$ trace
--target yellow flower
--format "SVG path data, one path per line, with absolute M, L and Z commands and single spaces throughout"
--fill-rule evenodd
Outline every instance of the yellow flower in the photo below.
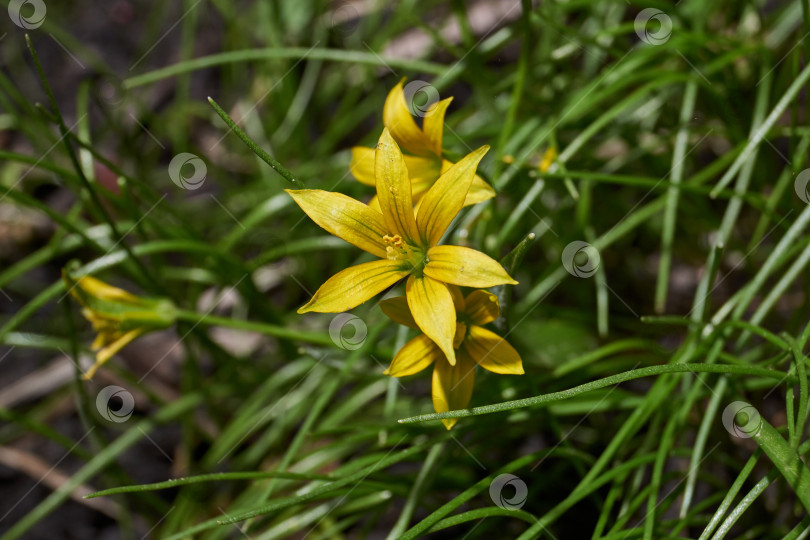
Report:
M 90 322 L 98 334 L 90 348 L 96 352 L 96 361 L 82 377 L 88 381 L 102 365 L 125 346 L 147 332 L 170 327 L 176 321 L 176 308 L 169 299 L 142 298 L 90 276 L 84 276 L 77 279 L 72 278 L 67 271 L 63 269 L 63 278 L 70 293 L 82 307 L 82 314 Z
M 444 118 L 447 109 L 453 98 L 447 98 L 431 106 L 424 118 L 422 128 L 418 127 L 409 110 L 403 88 L 404 78 L 389 93 L 383 109 L 383 123 L 399 146 L 412 155 L 404 155 L 405 165 L 412 183 L 412 195 L 414 203 L 418 203 L 422 197 L 440 176 L 448 171 L 455 164 L 442 158 L 442 145 Z M 350 170 L 357 180 L 369 186 L 376 186 L 375 161 L 375 149 L 364 147 L 353 147 Z M 464 206 L 473 205 L 496 196 L 494 189 L 476 174 L 464 201 Z M 368 203 L 371 207 L 379 210 L 378 200 L 376 196 Z
M 505 284 L 516 284 L 499 263 L 486 255 L 470 248 L 437 244 L 461 208 L 474 176 L 476 167 L 489 147 L 482 147 L 465 157 L 440 177 L 424 196 L 415 216 L 411 193 L 411 185 L 402 153 L 386 128 L 379 141 L 375 156 L 377 193 L 382 213 L 345 195 L 319 190 L 286 190 L 312 220 L 327 231 L 382 259 L 348 268 L 331 277 L 298 312 L 344 312 L 364 302 L 407 276 L 406 293 L 408 304 L 418 327 L 440 347 L 452 365 L 456 363 L 453 344 L 456 328 L 456 317 L 451 293 L 446 284 L 479 288 Z
M 540 162 L 538 165 L 538 169 L 543 173 L 548 172 L 551 168 L 554 162 L 557 157 L 557 152 L 555 148 L 550 146 L 546 149 Z
M 407 342 L 395 356 L 390 366 L 384 373 L 396 377 L 411 375 L 421 371 L 433 364 L 432 396 L 435 412 L 442 412 L 466 408 L 470 401 L 474 384 L 474 369 L 476 364 L 489 371 L 500 374 L 524 374 L 522 361 L 516 350 L 504 339 L 482 326 L 496 319 L 499 315 L 499 304 L 496 296 L 486 291 L 476 290 L 463 297 L 459 288 L 451 285 L 449 289 L 453 298 L 457 312 L 457 327 L 454 345 L 456 352 L 456 364 L 451 365 L 436 344 L 423 334 Z M 397 323 L 413 328 L 418 328 L 412 316 L 405 298 L 399 297 L 382 301 L 380 305 L 384 313 Z M 458 419 L 442 419 L 445 426 L 449 431 Z

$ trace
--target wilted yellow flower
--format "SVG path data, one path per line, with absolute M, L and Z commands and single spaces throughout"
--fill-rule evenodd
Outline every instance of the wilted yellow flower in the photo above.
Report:
M 170 300 L 161 298 L 156 299 L 139 297 L 91 276 L 83 276 L 76 279 L 72 278 L 67 271 L 63 269 L 63 278 L 70 294 L 82 305 L 82 314 L 90 322 L 98 334 L 90 348 L 96 352 L 96 361 L 82 377 L 88 381 L 102 365 L 125 346 L 145 333 L 169 327 L 176 321 L 176 308 Z
M 396 377 L 411 375 L 421 371 L 433 364 L 432 396 L 435 412 L 442 412 L 466 408 L 470 401 L 474 384 L 474 369 L 476 364 L 489 371 L 500 374 L 524 374 L 522 361 L 516 350 L 504 339 L 482 326 L 496 319 L 499 315 L 499 304 L 496 296 L 486 291 L 476 290 L 464 297 L 458 287 L 451 285 L 448 288 L 452 295 L 457 315 L 457 328 L 454 341 L 456 360 L 455 365 L 450 364 L 444 354 L 434 342 L 422 333 L 404 345 L 395 356 L 390 366 L 384 373 Z M 380 305 L 384 313 L 399 324 L 418 329 L 404 296 L 382 301 Z M 458 419 L 442 419 L 443 424 L 450 430 Z
M 406 294 L 411 313 L 419 328 L 439 346 L 451 364 L 456 364 L 453 343 L 456 331 L 456 315 L 451 293 L 446 284 L 480 288 L 516 283 L 497 261 L 471 248 L 437 244 L 463 205 L 478 164 L 489 147 L 482 147 L 468 155 L 443 174 L 425 194 L 415 215 L 411 193 L 411 184 L 401 151 L 386 128 L 379 141 L 375 156 L 377 194 L 382 212 L 342 194 L 318 190 L 286 190 L 312 220 L 327 231 L 382 259 L 348 268 L 331 277 L 298 312 L 344 312 L 364 302 L 407 276 Z
M 389 93 L 383 109 L 383 123 L 399 146 L 411 155 L 404 155 L 405 164 L 411 181 L 413 202 L 417 203 L 439 177 L 450 169 L 455 164 L 442 158 L 442 144 L 445 113 L 453 98 L 447 98 L 431 106 L 424 116 L 422 127 L 417 126 L 408 107 L 403 87 L 404 78 Z M 375 148 L 359 147 L 352 148 L 351 172 L 357 180 L 370 186 L 376 186 L 375 165 Z M 476 174 L 464 201 L 464 207 L 487 200 L 495 196 L 494 189 Z M 380 209 L 376 196 L 368 204 L 373 208 Z

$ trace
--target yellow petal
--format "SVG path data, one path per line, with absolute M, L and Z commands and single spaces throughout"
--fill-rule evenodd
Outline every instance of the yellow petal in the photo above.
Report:
M 422 241 L 429 246 L 433 246 L 437 244 L 446 230 L 463 206 L 469 190 L 474 178 L 476 167 L 488 150 L 489 146 L 484 146 L 469 154 L 449 169 L 442 175 L 422 198 L 418 212 L 417 221 L 417 226 L 422 235 Z
M 516 350 L 504 339 L 489 330 L 479 326 L 471 325 L 468 330 L 467 338 L 464 342 L 463 348 L 478 365 L 492 372 L 500 374 L 524 374 L 521 358 Z
M 434 182 L 425 182 L 413 183 L 412 181 L 412 194 L 414 206 L 414 214 L 418 216 L 419 209 L 424 196 L 432 186 Z
M 464 206 L 470 206 L 493 198 L 496 194 L 495 190 L 478 175 L 476 175 L 464 202 Z
M 390 234 L 400 234 L 410 245 L 415 245 L 419 238 L 414 216 L 410 182 L 404 160 L 401 151 L 387 129 L 382 133 L 377 146 L 375 164 L 377 194 L 384 219 Z
M 442 153 L 442 148 L 443 128 L 446 111 L 453 98 L 451 97 L 440 101 L 431 107 L 423 119 L 423 131 L 433 152 L 439 157 Z
M 412 197 L 414 204 L 414 214 L 418 216 L 418 209 L 423 198 L 433 184 L 435 180 L 430 182 L 424 181 L 416 182 L 412 182 Z
M 409 176 L 411 180 L 412 201 L 414 204 L 414 215 L 418 215 L 418 210 L 424 196 L 433 185 L 437 179 L 441 176 L 439 160 L 431 158 L 424 158 L 404 155 Z M 418 160 L 414 166 L 414 160 Z
M 101 316 L 102 315 L 87 307 L 82 307 L 81 313 L 92 325 L 95 330 L 101 330 L 111 326 L 113 322 Z
M 308 189 L 306 190 L 286 190 L 306 214 L 317 224 L 330 233 L 378 257 L 386 258 L 386 245 L 383 241 L 383 237 L 389 232 L 381 214 L 355 199 L 339 193 Z
M 479 288 L 488 287 L 504 284 L 518 284 L 507 273 L 497 261 L 478 251 L 467 247 L 442 245 L 433 247 L 428 252 L 428 262 L 424 269 L 425 275 L 442 282 L 462 286 Z
M 442 174 L 442 161 L 437 157 L 427 157 L 407 155 L 403 155 L 408 173 L 410 179 L 413 185 L 420 183 L 426 183 L 429 188 Z
M 438 347 L 426 336 L 421 334 L 407 343 L 397 352 L 391 364 L 384 374 L 396 377 L 401 377 L 411 375 L 419 372 L 425 369 L 433 362 L 440 362 L 447 363 L 444 355 Z
M 91 351 L 97 351 L 103 348 L 110 340 L 110 334 L 103 332 L 99 332 L 96 336 L 90 347 Z
M 557 156 L 556 148 L 552 147 L 546 148 L 546 150 L 541 161 L 538 166 L 540 172 L 544 173 L 549 171 L 555 160 Z
M 452 366 L 445 361 L 435 361 L 432 382 L 432 396 L 435 412 L 445 412 L 451 410 L 465 409 L 470 401 L 474 385 L 474 375 L 475 363 L 465 352 L 460 352 L 456 366 Z M 442 419 L 443 424 L 449 431 L 455 424 L 458 419 Z
M 62 272 L 66 278 L 67 282 L 71 284 L 70 289 L 71 294 L 82 304 L 86 303 L 86 298 L 83 298 L 83 294 L 89 296 L 102 300 L 109 301 L 118 301 L 128 303 L 138 304 L 140 300 L 138 297 L 122 289 L 110 285 L 92 276 L 83 276 L 74 281 L 68 276 L 66 272 Z
M 380 306 L 385 315 L 395 322 L 402 325 L 415 329 L 419 329 L 419 328 L 412 316 L 405 296 L 386 299 L 380 302 Z
M 473 205 L 495 197 L 496 193 L 494 189 L 478 175 L 475 175 L 464 203 L 464 207 Z M 449 170 L 454 164 L 446 159 L 442 161 L 441 174 L 443 174 Z
M 372 186 L 376 186 L 375 175 L 375 149 L 372 148 L 356 146 L 351 149 L 352 154 L 350 166 L 350 170 L 353 176 L 360 182 L 367 185 Z
M 420 155 L 429 155 L 433 153 L 428 140 L 424 133 L 416 124 L 407 105 L 404 93 L 403 78 L 389 93 L 384 104 L 383 115 L 383 124 L 390 132 L 395 141 L 410 153 Z
M 467 325 L 458 321 L 456 324 L 456 328 L 454 340 L 454 349 L 458 350 L 465 338 L 467 333 Z
M 464 313 L 466 310 L 466 302 L 464 297 L 459 287 L 455 285 L 449 284 L 445 284 L 450 292 L 453 299 L 454 306 L 456 310 L 457 314 Z
M 145 332 L 145 329 L 134 329 L 122 335 L 115 341 L 97 352 L 95 362 L 81 378 L 85 380 L 90 380 L 99 368 L 105 364 L 109 359 L 117 353 L 125 346 Z
M 497 296 L 489 292 L 481 290 L 475 290 L 466 297 L 466 306 L 464 312 L 472 323 L 479 325 L 487 324 L 498 318 L 499 314 L 499 305 Z
M 425 335 L 432 339 L 445 355 L 451 365 L 455 365 L 456 361 L 453 345 L 456 327 L 456 314 L 451 294 L 445 285 L 426 276 L 420 277 L 410 276 L 406 285 L 406 292 L 407 302 L 414 320 Z
M 378 197 L 375 195 L 369 200 L 368 206 L 372 209 L 377 211 L 381 213 L 381 210 Z
M 345 312 L 366 301 L 395 283 L 407 275 L 408 271 L 401 261 L 380 260 L 361 264 L 346 269 L 328 279 L 318 290 L 309 302 L 298 310 L 299 314 L 310 312 L 332 313 Z

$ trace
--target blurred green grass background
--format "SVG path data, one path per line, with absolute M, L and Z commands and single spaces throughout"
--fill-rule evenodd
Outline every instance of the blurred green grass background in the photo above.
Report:
M 240 538 L 484 538 L 804 538 L 810 529 L 802 447 L 807 409 L 808 265 L 810 260 L 807 92 L 810 15 L 806 1 L 668 2 L 580 1 L 226 2 L 221 0 L 74 2 L 43 1 L 48 10 L 41 24 L 3 19 L 0 55 L 0 261 L 0 509 L 2 538 Z M 366 201 L 373 193 L 349 175 L 350 147 L 377 142 L 385 94 L 403 77 L 424 82 L 441 98 L 454 96 L 445 127 L 445 150 L 456 158 L 485 143 L 494 146 L 479 171 L 499 193 L 493 201 L 466 210 L 455 225 L 452 243 L 474 246 L 500 260 L 532 232 L 536 238 L 513 273 L 521 284 L 505 292 L 502 331 L 522 354 L 526 376 L 498 377 L 478 372 L 473 408 L 540 396 L 533 401 L 479 410 L 447 434 L 437 421 L 398 423 L 398 419 L 431 413 L 429 376 L 390 380 L 381 374 L 407 335 L 385 319 L 374 301 L 353 310 L 369 333 L 356 351 L 329 340 L 330 314 L 298 316 L 295 311 L 328 276 L 362 259 L 357 249 L 319 230 L 282 191 L 290 185 L 238 139 L 206 101 L 211 96 L 252 139 L 309 187 L 338 191 Z M 233 321 L 214 329 L 188 322 L 138 341 L 114 359 L 90 382 L 79 381 L 93 333 L 66 296 L 59 270 L 74 259 L 102 279 L 138 293 L 170 296 L 181 308 Z M 183 152 L 203 161 L 206 175 L 197 189 L 182 189 L 168 175 L 169 162 Z M 120 423 L 105 418 L 96 398 L 110 384 L 134 395 L 134 412 Z M 576 241 L 591 244 L 600 257 L 592 276 L 578 277 L 563 265 L 565 247 Z M 766 427 L 747 435 L 724 426 L 723 413 L 736 400 L 751 403 Z M 91 491 L 179 478 L 200 477 L 190 484 L 82 500 Z M 243 320 L 320 336 L 315 342 L 245 331 Z M 492 480 L 510 473 L 527 487 L 526 500 L 512 503 L 514 492 Z M 25 43 L 27 31 L 54 94 L 50 102 Z M 669 363 L 711 367 L 633 372 Z M 558 155 L 549 171 L 538 166 L 549 147 Z M 545 395 L 596 382 L 590 392 Z M 36 5 L 10 6 L 31 20 Z

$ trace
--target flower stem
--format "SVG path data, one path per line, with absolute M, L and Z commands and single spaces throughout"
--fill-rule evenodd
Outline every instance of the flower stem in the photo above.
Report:
M 545 404 L 566 399 L 588 392 L 631 380 L 668 373 L 686 372 L 697 373 L 701 372 L 756 376 L 774 378 L 787 381 L 795 381 L 795 377 L 780 371 L 751 366 L 703 364 L 685 364 L 677 364 L 657 365 L 628 371 L 587 383 L 565 390 L 523 399 L 508 401 L 490 405 L 417 416 L 398 420 L 401 423 L 413 423 L 431 421 L 449 418 L 458 418 L 506 411 Z
M 202 324 L 212 326 L 219 326 L 254 332 L 279 338 L 306 342 L 321 345 L 334 345 L 329 336 L 322 333 L 288 329 L 284 327 L 269 324 L 217 316 L 209 314 L 203 314 L 193 311 L 177 310 L 177 318 L 197 325 Z
M 807 511 L 810 512 L 810 471 L 799 457 L 797 450 L 793 448 L 789 444 L 770 423 L 762 419 L 762 427 L 753 438 L 774 464 L 792 488 Z
M 291 172 L 287 169 L 279 162 L 255 143 L 213 99 L 209 97 L 208 100 L 215 111 L 229 127 L 248 147 L 252 151 L 275 170 L 288 181 L 298 188 L 304 188 L 303 183 L 299 180 L 295 179 Z

